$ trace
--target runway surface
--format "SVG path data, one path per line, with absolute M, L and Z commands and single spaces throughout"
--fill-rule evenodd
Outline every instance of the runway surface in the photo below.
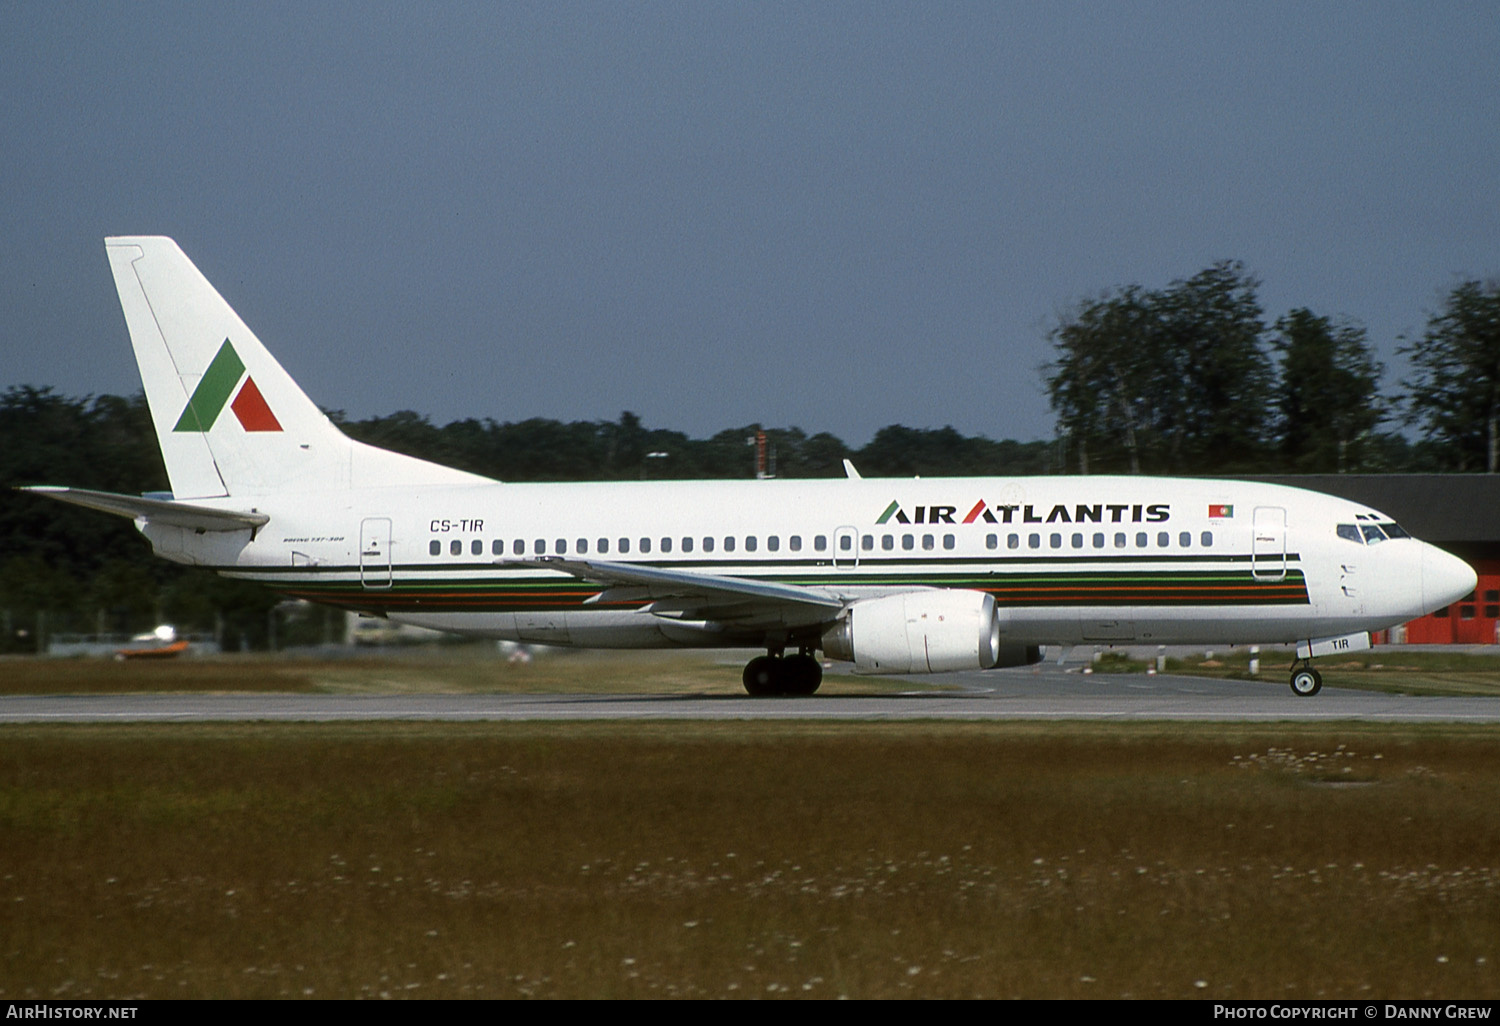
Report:
M 0 697 L 0 723 L 451 721 L 678 720 L 1083 720 L 1463 722 L 1500 723 L 1500 698 L 1398 696 L 1325 687 L 1315 698 L 1296 698 L 1280 677 L 1264 681 L 1229 681 L 1192 677 L 1094 674 L 1049 667 L 952 674 L 912 681 L 912 691 L 901 694 L 821 696 L 789 699 L 710 695 L 453 695 L 157 694 Z

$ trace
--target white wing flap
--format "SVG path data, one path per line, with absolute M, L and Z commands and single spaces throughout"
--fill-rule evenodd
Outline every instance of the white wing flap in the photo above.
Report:
M 808 624 L 831 620 L 846 604 L 841 598 L 820 591 L 790 584 L 607 561 L 569 559 L 562 557 L 539 557 L 532 559 L 497 559 L 497 565 L 513 568 L 554 570 L 606 588 L 588 603 L 631 601 L 646 603 L 642 611 L 666 617 L 724 621 L 787 624 Z

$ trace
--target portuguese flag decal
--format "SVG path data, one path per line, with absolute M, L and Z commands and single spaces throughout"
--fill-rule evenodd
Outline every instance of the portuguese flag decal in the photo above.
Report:
M 280 432 L 282 427 L 235 351 L 227 337 L 189 399 L 173 431 L 204 433 L 210 430 L 227 404 L 244 430 L 248 432 Z

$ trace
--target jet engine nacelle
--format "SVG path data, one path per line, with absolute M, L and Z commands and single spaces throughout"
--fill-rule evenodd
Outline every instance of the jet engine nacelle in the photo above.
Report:
M 1035 646 L 1001 645 L 1000 622 L 993 595 L 969 590 L 927 590 L 864 600 L 853 604 L 842 619 L 822 635 L 822 646 L 827 657 L 854 662 L 856 673 L 880 674 L 930 673 L 1031 663 L 1040 660 L 1040 651 Z

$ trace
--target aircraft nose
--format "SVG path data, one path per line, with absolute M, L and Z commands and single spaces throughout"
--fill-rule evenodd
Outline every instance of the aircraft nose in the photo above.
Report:
M 1434 610 L 1457 601 L 1473 591 L 1477 583 L 1477 576 L 1474 570 L 1463 560 L 1431 545 L 1427 545 L 1423 555 L 1422 568 L 1422 584 L 1425 610 Z

